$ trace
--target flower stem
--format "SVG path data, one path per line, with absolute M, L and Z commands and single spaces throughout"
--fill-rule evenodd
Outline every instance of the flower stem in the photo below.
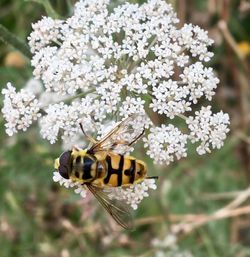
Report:
M 66 3 L 68 10 L 69 15 L 72 15 L 73 11 L 73 7 L 71 1 L 70 0 L 66 0 Z
M 46 12 L 51 18 L 58 19 L 60 18 L 60 16 L 55 10 L 51 4 L 49 0 L 27 0 L 30 1 L 35 2 L 41 4 L 44 8 Z
M 17 37 L 12 33 L 5 27 L 1 24 L 0 25 L 0 40 L 7 44 L 9 44 L 11 45 L 18 50 L 23 54 L 30 59 L 31 59 L 32 56 L 30 51 L 28 45 Z
M 184 120 L 187 120 L 187 117 L 185 115 L 181 114 L 178 114 L 176 115 Z
M 55 102 L 53 102 L 53 104 L 57 104 L 63 102 L 66 104 L 67 104 L 74 100 L 75 99 L 83 97 L 89 94 L 94 92 L 94 90 L 90 90 L 86 92 L 82 92 L 76 95 L 72 96 L 68 98 L 63 99 Z M 42 106 L 41 110 L 43 111 L 44 109 L 48 107 L 48 105 L 44 106 Z
M 86 92 L 82 92 L 74 96 L 68 98 L 64 100 L 63 101 L 63 102 L 68 103 L 70 103 L 72 100 L 83 97 L 89 94 L 94 92 L 94 90 L 90 90 Z

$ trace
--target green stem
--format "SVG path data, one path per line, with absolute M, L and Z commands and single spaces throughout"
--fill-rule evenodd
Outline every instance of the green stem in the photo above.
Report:
M 70 0 L 66 0 L 66 4 L 68 9 L 68 14 L 71 15 L 72 15 L 73 11 L 73 7 L 71 1 Z
M 180 114 L 178 114 L 176 115 L 184 120 L 187 120 L 189 118 L 185 116 L 186 115 Z
M 154 112 L 150 111 L 149 105 L 152 99 L 152 97 L 150 95 L 146 94 L 147 95 L 143 95 L 145 96 L 141 98 L 145 101 L 145 112 L 148 116 L 154 125 L 155 126 L 157 126 L 158 125 L 152 117 L 153 113 Z
M 7 44 L 9 44 L 11 45 L 18 50 L 23 54 L 30 59 L 31 59 L 32 56 L 30 51 L 28 45 L 17 37 L 12 33 L 5 27 L 1 24 L 0 25 L 0 40 Z
M 57 104 L 61 102 L 65 102 L 63 103 L 67 104 L 74 100 L 75 99 L 83 97 L 89 94 L 94 92 L 93 88 L 92 90 L 86 91 L 88 92 L 83 92 L 71 97 L 58 101 L 57 101 L 52 104 Z M 42 112 L 40 113 L 44 114 L 43 112 L 45 111 L 43 110 L 49 106 L 47 104 L 46 106 L 42 106 L 42 109 L 41 107 Z
M 28 0 L 26 1 L 35 2 L 41 4 L 44 8 L 48 16 L 52 17 L 50 18 L 59 19 L 60 17 L 60 16 L 54 9 L 49 0 Z
M 75 99 L 86 96 L 87 95 L 94 92 L 93 88 L 92 90 L 86 91 L 88 92 L 83 92 L 76 95 L 68 98 L 64 100 L 62 100 L 64 101 L 62 102 L 69 103 Z

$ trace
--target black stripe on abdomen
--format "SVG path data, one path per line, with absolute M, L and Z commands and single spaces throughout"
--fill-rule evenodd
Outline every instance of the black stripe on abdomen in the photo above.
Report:
M 124 162 L 124 156 L 122 155 L 120 155 L 120 158 L 118 170 L 118 176 L 117 174 L 118 178 L 118 179 L 117 183 L 118 181 L 117 185 L 120 186 L 122 185 L 122 173 Z
M 126 176 L 129 176 L 129 183 L 133 184 L 135 179 L 135 170 L 136 160 L 130 160 L 131 164 L 130 162 L 130 168 L 125 170 L 124 173 Z
M 112 174 L 117 174 L 117 186 L 121 186 L 122 184 L 122 171 L 124 163 L 124 156 L 122 155 L 120 155 L 120 157 L 118 169 L 114 169 L 112 166 L 112 161 L 110 156 L 108 154 L 106 158 L 107 166 L 107 175 L 104 179 L 104 183 L 107 185 L 110 180 Z

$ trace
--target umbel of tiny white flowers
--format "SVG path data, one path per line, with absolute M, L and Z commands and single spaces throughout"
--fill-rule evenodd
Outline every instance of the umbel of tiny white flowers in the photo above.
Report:
M 28 86 L 18 92 L 9 82 L 3 91 L 4 99 L 3 113 L 7 135 L 12 135 L 20 130 L 26 130 L 35 120 L 39 121 L 41 136 L 53 143 L 61 137 L 68 149 L 79 142 L 80 129 L 78 124 L 82 123 L 87 133 L 97 132 L 97 140 L 115 126 L 115 120 L 122 120 L 134 113 L 140 114 L 133 122 L 134 131 L 146 128 L 143 140 L 146 153 L 158 164 L 168 164 L 187 155 L 187 143 L 196 144 L 198 154 L 204 154 L 222 146 L 228 132 L 229 116 L 223 112 L 213 113 L 211 106 L 203 106 L 193 114 L 192 110 L 198 102 L 201 106 L 201 100 L 211 100 L 219 81 L 210 67 L 205 66 L 213 55 L 208 49 L 213 42 L 204 30 L 191 24 L 185 24 L 179 29 L 177 16 L 171 5 L 162 0 L 149 0 L 142 5 L 125 3 L 113 9 L 109 7 L 110 0 L 81 0 L 76 3 L 73 15 L 65 20 L 53 19 L 49 17 L 44 17 L 32 26 L 33 30 L 28 39 L 33 56 L 31 62 L 34 69 L 34 77 L 42 81 L 43 86 L 38 89 Z M 136 209 L 142 198 L 148 196 L 148 189 L 156 189 L 155 180 L 147 180 L 127 188 L 110 188 L 109 197 L 122 200 Z M 66 187 L 76 187 L 75 192 L 86 197 L 86 189 L 80 185 L 64 179 L 56 172 L 53 179 Z M 147 114 L 152 112 L 166 117 L 166 124 L 154 125 Z M 176 117 L 185 119 L 185 127 L 176 126 L 171 122 Z M 125 139 L 129 141 L 134 136 L 127 134 Z M 126 152 L 132 152 L 132 147 Z
M 6 129 L 6 133 L 11 136 L 18 131 L 16 130 L 21 130 L 26 131 L 28 127 L 32 124 L 33 120 L 37 120 L 42 115 L 39 113 L 40 105 L 34 94 L 28 91 L 23 89 L 22 88 L 20 92 L 16 92 L 16 88 L 11 85 L 11 83 L 7 83 L 7 88 L 3 89 L 2 93 L 4 96 L 4 105 L 2 109 L 3 116 L 6 121 L 5 125 Z
M 210 101 L 219 82 L 212 69 L 206 65 L 213 55 L 208 49 L 214 41 L 208 37 L 207 32 L 197 26 L 186 24 L 182 27 L 178 28 L 178 19 L 171 5 L 162 0 L 149 0 L 142 5 L 125 3 L 113 9 L 109 7 L 110 0 L 82 0 L 76 3 L 73 15 L 65 20 L 53 19 L 49 17 L 44 17 L 32 26 L 33 30 L 28 39 L 33 56 L 31 62 L 34 68 L 34 76 L 42 81 L 45 91 L 36 94 L 32 93 L 28 89 L 17 92 L 10 84 L 2 91 L 5 97 L 2 111 L 6 122 L 6 132 L 11 135 L 19 130 L 26 130 L 34 120 L 38 119 L 42 137 L 54 143 L 61 137 L 64 142 L 72 142 L 78 140 L 80 133 L 79 123 L 81 122 L 88 133 L 96 132 L 100 136 L 115 118 L 119 121 L 124 119 L 133 113 L 140 113 L 142 118 L 133 125 L 135 130 L 145 126 L 146 132 L 143 139 L 147 154 L 158 164 L 168 164 L 173 161 L 187 156 L 187 143 L 196 144 L 198 154 L 204 154 L 212 149 L 221 147 L 229 130 L 229 115 L 222 112 L 213 113 L 210 105 L 201 107 L 197 112 L 192 112 L 193 107 L 205 100 Z M 166 124 L 154 125 L 147 114 L 153 112 L 165 116 Z M 185 123 L 183 127 L 172 124 L 172 118 L 184 118 Z M 40 114 L 39 107 L 43 109 L 44 116 Z M 43 104 L 45 97 L 47 102 Z
M 151 240 L 151 244 L 155 249 L 155 253 L 156 251 L 155 257 L 166 257 L 164 256 L 171 257 L 195 257 L 188 251 L 179 249 L 178 243 L 178 239 L 176 234 L 171 233 L 171 231 L 168 231 L 168 232 L 162 239 L 158 238 L 153 238 L 152 242 Z

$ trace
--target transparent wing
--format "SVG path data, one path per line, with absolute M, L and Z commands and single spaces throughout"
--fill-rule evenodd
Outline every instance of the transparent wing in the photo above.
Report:
M 116 126 L 106 135 L 99 141 L 94 144 L 90 149 L 89 151 L 93 152 L 94 153 L 100 151 L 114 151 L 117 149 L 122 150 L 118 153 L 123 153 L 123 151 L 125 152 L 129 149 L 125 147 L 127 147 L 131 146 L 143 135 L 144 131 L 144 127 L 143 116 L 136 114 L 132 114 L 134 115 L 131 115 L 126 119 L 121 122 Z
M 133 229 L 133 220 L 131 212 L 128 205 L 124 204 L 124 202 L 116 200 L 110 199 L 106 193 L 102 189 L 90 184 L 85 184 L 91 192 L 96 198 L 99 202 L 106 210 L 119 225 L 126 229 Z

